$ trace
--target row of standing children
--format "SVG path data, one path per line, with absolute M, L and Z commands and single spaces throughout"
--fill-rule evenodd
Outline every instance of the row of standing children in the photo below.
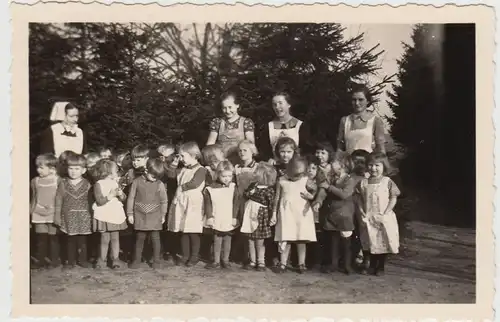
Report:
M 314 156 L 301 157 L 294 140 L 285 137 L 278 140 L 275 150 L 278 159 L 273 163 L 256 162 L 257 148 L 251 141 L 243 141 L 238 145 L 239 164 L 234 165 L 225 160 L 221 148 L 216 145 L 207 146 L 201 152 L 196 143 L 190 142 L 177 146 L 163 145 L 158 148 L 158 156 L 150 158 L 150 149 L 141 145 L 134 147 L 130 153 L 119 153 L 111 162 L 111 151 L 107 149 L 84 156 L 66 152 L 58 160 L 52 155 L 42 155 L 35 159 L 39 176 L 32 180 L 32 200 L 31 215 L 37 237 L 39 265 L 59 266 L 56 232 L 60 231 L 67 236 L 67 268 L 75 265 L 88 266 L 86 238 L 96 231 L 100 237 L 99 247 L 95 268 L 106 266 L 108 251 L 111 247 L 111 267 L 118 268 L 125 264 L 119 259 L 120 247 L 120 232 L 132 226 L 135 231 L 135 248 L 130 268 L 139 268 L 146 240 L 151 242 L 153 251 L 151 265 L 155 268 L 159 267 L 162 247 L 160 232 L 165 231 L 164 250 L 177 258 L 180 243 L 183 257 L 175 262 L 191 266 L 198 264 L 201 246 L 205 246 L 211 261 L 206 268 L 228 267 L 232 244 L 244 257 L 242 261 L 246 269 L 266 270 L 266 257 L 271 259 L 277 272 L 283 272 L 289 268 L 290 250 L 292 245 L 296 245 L 299 273 L 306 272 L 306 244 L 311 242 L 315 263 L 325 272 L 337 271 L 341 262 L 344 273 L 351 273 L 352 254 L 364 253 L 360 272 L 383 273 L 386 254 L 398 252 L 399 242 L 397 222 L 393 210 L 399 191 L 395 184 L 383 174 L 389 168 L 385 155 L 357 150 L 350 156 L 336 155 L 328 143 L 318 145 Z M 51 257 L 47 258 L 48 238 Z

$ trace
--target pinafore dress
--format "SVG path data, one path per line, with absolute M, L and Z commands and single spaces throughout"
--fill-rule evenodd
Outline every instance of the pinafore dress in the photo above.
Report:
M 389 187 L 390 177 L 383 177 L 379 183 L 369 183 L 367 179 L 363 179 L 360 184 L 360 189 L 362 202 L 365 213 L 360 215 L 360 238 L 363 250 L 368 250 L 373 254 L 382 254 L 391 253 L 396 254 L 399 250 L 399 235 L 397 219 L 395 214 L 392 210 L 389 214 L 384 215 L 380 214 L 386 209 L 390 199 Z
M 173 232 L 196 233 L 202 233 L 205 221 L 203 209 L 203 194 L 202 194 L 205 184 L 203 183 L 195 189 L 184 191 L 182 191 L 182 185 L 190 181 L 196 172 L 201 166 L 199 164 L 191 168 L 184 167 L 177 176 L 178 186 L 173 202 L 172 202 L 168 219 L 168 230 Z
M 106 203 L 106 204 L 99 206 L 95 203 L 93 204 L 94 224 L 94 231 L 114 231 L 123 230 L 128 227 L 126 219 L 123 203 L 115 197 Z M 118 182 L 110 179 L 104 179 L 99 181 L 95 184 L 99 184 L 103 195 L 106 196 L 113 190 L 118 188 Z
M 299 143 L 299 131 L 302 124 L 302 121 L 298 120 L 296 125 L 294 128 L 284 129 L 275 129 L 274 124 L 274 122 L 272 121 L 268 123 L 269 131 L 269 136 L 270 142 L 273 152 L 275 159 L 277 159 L 277 157 L 274 152 L 277 141 L 282 137 L 288 137 L 294 140 L 298 147 Z
M 227 122 L 223 119 L 221 119 L 217 139 L 217 143 L 221 144 L 224 153 L 227 159 L 234 165 L 239 162 L 238 148 L 238 143 L 245 139 L 244 124 L 245 118 L 240 116 L 238 122 L 238 127 L 230 130 L 227 126 Z
M 233 198 L 235 190 L 235 183 L 230 183 L 229 187 L 214 188 L 208 187 L 204 188 L 209 192 L 210 198 L 212 205 L 212 212 L 214 219 L 213 229 L 217 232 L 231 232 L 235 228 L 233 225 Z
M 32 215 L 31 222 L 35 224 L 54 223 L 55 205 L 55 199 L 59 180 L 57 176 L 54 176 L 53 180 L 48 180 L 45 178 L 36 177 L 34 180 L 34 183 L 36 191 L 36 198 L 34 208 L 31 215 Z
M 374 137 L 373 133 L 375 116 L 373 116 L 368 120 L 365 128 L 361 129 L 352 129 L 352 117 L 347 115 L 345 122 L 344 133 L 344 137 L 346 152 L 350 154 L 357 149 L 361 149 L 371 153 L 374 147 Z

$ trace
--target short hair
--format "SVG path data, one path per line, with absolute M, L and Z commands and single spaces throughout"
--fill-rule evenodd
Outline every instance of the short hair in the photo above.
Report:
M 367 105 L 369 106 L 372 105 L 373 101 L 373 97 L 368 86 L 365 84 L 353 84 L 351 87 L 350 91 L 350 95 L 352 96 L 356 93 L 363 93 L 368 103 Z
M 280 91 L 276 92 L 273 96 L 273 98 L 279 96 L 281 96 L 285 98 L 286 102 L 290 105 L 292 105 L 292 100 L 290 94 L 286 92 L 282 91 Z
M 164 173 L 164 166 L 162 161 L 156 158 L 149 158 L 146 164 L 146 168 L 148 172 L 157 178 L 159 178 L 163 177 Z
M 222 94 L 220 98 L 220 102 L 221 102 L 231 97 L 233 98 L 235 104 L 238 105 L 240 104 L 240 100 L 238 95 L 233 91 L 227 91 Z
M 76 153 L 70 150 L 65 150 L 67 151 L 64 151 L 60 154 L 58 159 L 59 163 L 64 165 L 65 164 L 68 157 L 68 156 L 76 154 Z
M 80 154 L 73 153 L 68 155 L 65 162 L 67 167 L 78 166 L 84 167 L 85 169 L 87 161 L 84 156 Z
M 213 145 L 208 145 L 203 148 L 201 152 L 203 160 L 206 166 L 207 165 L 208 165 L 214 161 L 222 161 L 226 159 L 221 145 L 217 144 L 211 144 Z
M 107 178 L 113 171 L 113 170 L 117 171 L 118 167 L 117 163 L 111 160 L 107 159 L 103 159 L 98 161 L 95 167 L 93 175 L 94 175 L 97 180 L 101 180 Z
M 356 149 L 358 150 L 354 150 L 351 154 L 351 158 L 353 159 L 358 157 L 362 157 L 366 159 L 367 159 L 370 154 L 371 153 L 367 151 L 362 149 Z
M 136 145 L 131 151 L 131 156 L 133 159 L 136 158 L 143 158 L 148 157 L 150 153 L 150 149 L 145 145 L 139 144 L 141 145 Z
M 279 154 L 280 149 L 284 146 L 290 146 L 294 152 L 297 152 L 298 148 L 296 141 L 289 137 L 282 137 L 277 140 L 274 151 L 276 155 L 280 155 Z
M 273 186 L 276 184 L 277 178 L 277 171 L 275 167 L 266 162 L 259 162 L 256 167 L 254 174 L 254 179 L 257 184 L 269 186 Z
M 226 171 L 234 173 L 234 167 L 230 161 L 224 160 L 225 161 L 221 161 L 218 165 L 216 171 L 217 176 L 219 176 L 221 173 Z
M 238 143 L 238 148 L 243 145 L 248 146 L 254 157 L 258 155 L 258 150 L 254 142 L 251 141 L 247 139 L 244 139 Z
M 103 152 L 109 151 L 111 154 L 112 155 L 113 155 L 113 151 L 112 148 L 104 146 L 100 146 L 102 147 L 99 147 L 97 152 L 100 154 Z
M 99 161 L 101 160 L 100 154 L 99 154 L 95 152 L 90 152 L 85 156 L 86 160 L 86 166 L 88 166 L 91 164 L 95 164 Z
M 386 154 L 385 153 L 377 152 L 373 152 L 368 156 L 366 164 L 382 163 L 384 168 L 384 169 L 383 173 L 386 175 L 392 171 L 392 168 Z
M 193 141 L 189 141 L 180 145 L 179 150 L 179 152 L 185 152 L 189 154 L 194 158 L 197 160 L 200 160 L 201 158 L 201 152 L 197 143 Z
M 69 110 L 75 109 L 79 110 L 77 106 L 71 103 L 67 103 L 65 106 L 65 112 L 67 112 Z
M 42 154 L 37 156 L 35 160 L 35 163 L 37 167 L 40 166 L 46 166 L 50 168 L 56 168 L 58 164 L 58 160 L 53 153 L 46 153 L 46 154 Z
M 171 144 L 163 144 L 159 146 L 158 145 L 157 151 L 159 154 L 163 154 L 164 152 L 169 150 L 173 150 L 175 154 L 175 145 Z
M 290 177 L 296 177 L 302 174 L 306 171 L 308 163 L 304 157 L 296 155 L 290 161 L 287 165 L 286 170 L 286 174 Z
M 310 154 L 304 157 L 306 160 L 308 165 L 314 164 L 315 165 L 319 166 L 321 163 L 318 157 L 314 155 Z
M 118 164 L 121 164 L 127 156 L 130 156 L 130 152 L 128 151 L 119 151 L 113 156 L 113 160 Z
M 332 145 L 328 142 L 324 141 L 322 142 L 318 142 L 315 147 L 315 151 L 322 150 L 328 151 L 327 152 L 329 156 L 327 162 L 331 162 L 334 158 L 335 156 L 335 152 Z

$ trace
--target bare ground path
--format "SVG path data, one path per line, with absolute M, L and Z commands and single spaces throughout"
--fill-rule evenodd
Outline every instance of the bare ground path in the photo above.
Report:
M 389 259 L 385 276 L 379 277 L 355 275 L 347 276 L 341 274 L 327 275 L 315 272 L 308 272 L 302 275 L 293 272 L 277 275 L 271 272 L 247 272 L 234 267 L 231 272 L 221 271 L 207 271 L 201 263 L 196 267 L 188 269 L 167 264 L 163 269 L 155 271 L 145 265 L 143 269 L 135 270 L 124 269 L 120 271 L 105 270 L 101 271 L 79 268 L 71 271 L 51 270 L 32 271 L 31 278 L 32 304 L 97 304 L 112 303 L 116 304 L 139 303 L 161 304 L 176 303 L 357 303 L 475 303 L 475 230 L 446 227 L 411 221 L 408 225 L 410 236 L 402 241 L 403 246 L 402 253 Z

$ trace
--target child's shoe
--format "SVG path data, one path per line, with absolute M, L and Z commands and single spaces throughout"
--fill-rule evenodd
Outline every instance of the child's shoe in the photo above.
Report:
M 300 264 L 302 265 L 299 265 L 298 270 L 299 274 L 302 274 L 306 272 L 307 270 L 306 266 L 304 264 Z
M 77 265 L 83 268 L 87 268 L 89 267 L 89 263 L 86 261 L 81 261 L 80 263 L 80 261 L 76 264 L 79 264 Z
M 250 262 L 246 262 L 242 267 L 242 269 L 247 270 L 252 270 L 256 269 L 256 263 Z
M 275 270 L 274 268 L 275 273 L 280 274 L 285 273 L 287 269 L 287 266 L 284 264 L 279 264 L 279 265 L 275 267 Z
M 199 261 L 198 259 L 191 259 L 187 261 L 186 264 L 187 267 L 192 267 L 197 265 Z
M 133 261 L 133 262 L 129 264 L 129 268 L 132 269 L 138 269 L 140 267 L 141 261 Z
M 103 260 L 99 259 L 98 259 L 95 265 L 95 269 L 102 269 L 106 267 L 106 263 Z
M 221 263 L 221 267 L 225 269 L 229 269 L 231 268 L 231 264 L 228 262 L 226 262 L 222 261 Z
M 207 269 L 217 269 L 221 268 L 221 265 L 222 264 L 213 262 L 208 264 L 204 267 Z
M 261 263 L 256 267 L 257 272 L 258 271 L 261 272 L 265 272 L 266 270 L 265 264 Z

